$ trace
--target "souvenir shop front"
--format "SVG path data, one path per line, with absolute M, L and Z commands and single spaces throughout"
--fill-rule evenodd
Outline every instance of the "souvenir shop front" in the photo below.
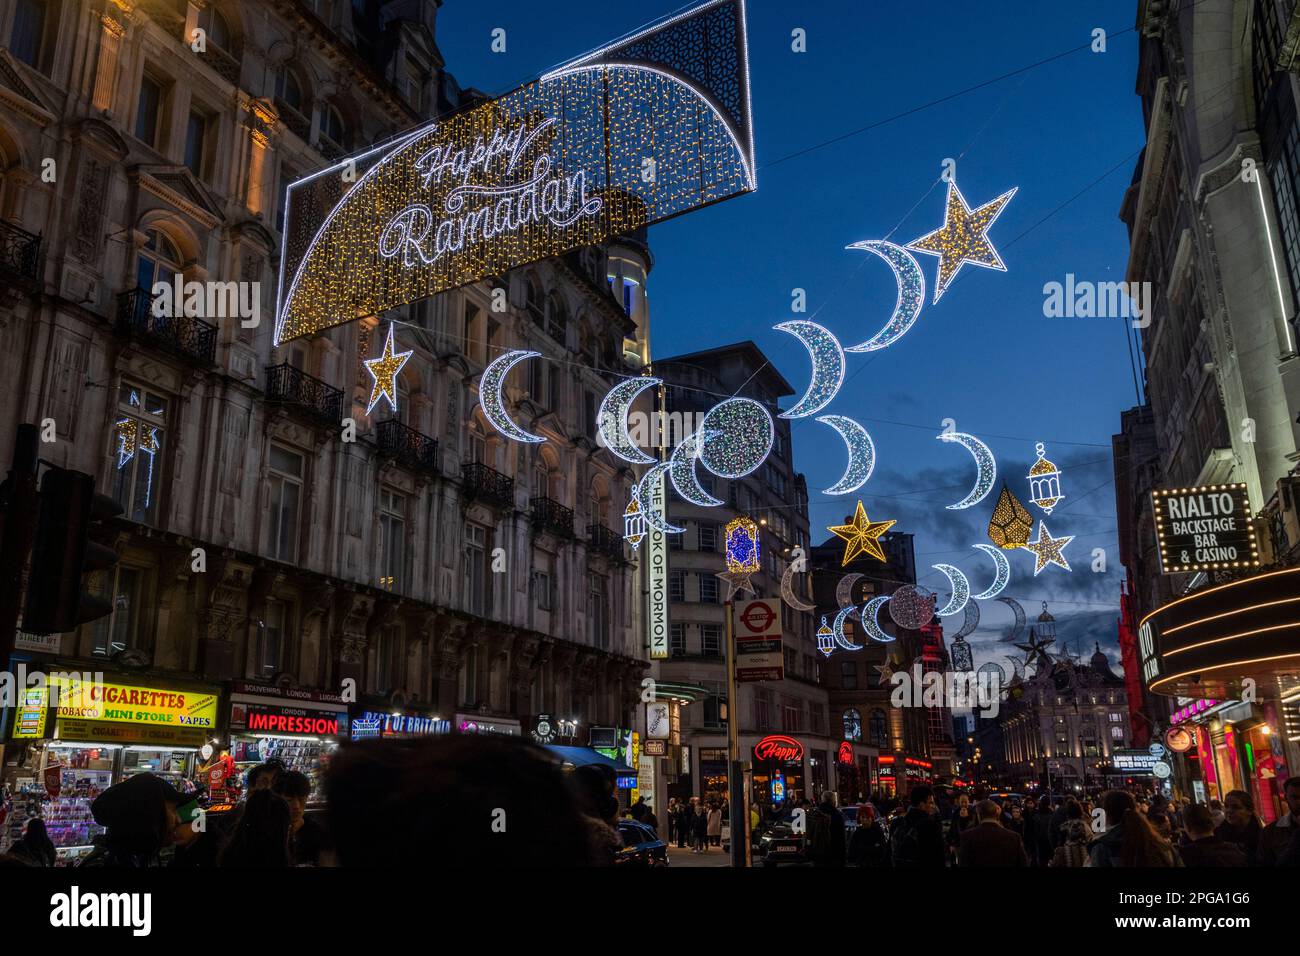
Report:
M 270 759 L 277 759 L 289 770 L 304 773 L 312 784 L 311 802 L 319 801 L 321 780 L 331 755 L 349 734 L 348 706 L 339 695 L 322 691 L 238 682 L 234 682 L 230 701 L 229 751 L 241 790 L 245 787 L 247 770 Z
M 0 853 L 16 840 L 29 816 L 42 816 L 62 863 L 71 863 L 90 852 L 93 838 L 103 832 L 90 815 L 90 803 L 108 787 L 142 771 L 160 775 L 182 792 L 192 792 L 201 781 L 198 753 L 218 737 L 218 687 L 128 676 L 53 674 L 47 686 L 26 688 L 13 715 L 13 738 L 6 750 L 3 782 L 13 803 L 0 834 Z

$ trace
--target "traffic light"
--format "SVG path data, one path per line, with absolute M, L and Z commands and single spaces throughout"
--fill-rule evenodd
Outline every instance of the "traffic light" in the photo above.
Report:
M 122 507 L 109 497 L 95 493 L 94 480 L 89 474 L 51 467 L 45 474 L 41 484 L 39 513 L 22 628 L 32 634 L 47 634 L 71 631 L 81 624 L 107 615 L 112 609 L 112 602 L 82 592 L 82 574 L 108 569 L 117 563 L 117 555 L 112 549 L 89 540 L 98 524 L 122 513 Z

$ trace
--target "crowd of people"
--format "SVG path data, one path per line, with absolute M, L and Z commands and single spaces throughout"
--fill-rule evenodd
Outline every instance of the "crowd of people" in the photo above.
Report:
M 809 808 L 809 854 L 816 865 L 927 867 L 957 866 L 1132 867 L 1210 866 L 1215 867 L 1275 867 L 1300 865 L 1300 777 L 1287 779 L 1283 789 L 1288 812 L 1267 826 L 1261 823 L 1248 792 L 1237 790 L 1204 805 L 1112 789 L 1097 799 L 1047 795 L 1021 800 L 973 799 L 960 793 L 951 807 L 941 812 L 932 786 L 913 786 L 905 801 L 877 796 L 858 805 L 855 828 L 842 857 L 837 848 L 819 852 L 816 847 L 828 844 L 814 836 L 823 828 L 843 831 L 843 814 L 828 801 Z
M 692 796 L 689 800 L 670 798 L 666 813 L 668 830 L 666 836 L 667 842 L 681 848 L 690 847 L 693 854 L 708 853 L 712 847 L 721 849 L 723 819 L 727 816 L 727 801 L 706 801 Z

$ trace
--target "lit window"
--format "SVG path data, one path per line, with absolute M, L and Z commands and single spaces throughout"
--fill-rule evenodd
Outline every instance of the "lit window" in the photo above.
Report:
M 113 430 L 113 453 L 114 468 L 112 497 L 122 506 L 126 519 L 142 523 L 153 523 L 157 520 L 159 490 L 162 486 L 161 477 L 162 455 L 168 400 L 138 386 L 124 383 L 119 390 L 118 408 Z

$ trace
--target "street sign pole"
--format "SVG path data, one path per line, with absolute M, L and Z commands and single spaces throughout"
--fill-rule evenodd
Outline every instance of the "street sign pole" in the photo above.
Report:
M 730 842 L 732 867 L 746 867 L 749 842 L 748 825 L 749 814 L 745 798 L 744 774 L 739 757 L 738 738 L 738 711 L 737 688 L 735 673 L 735 640 L 733 619 L 734 605 L 730 600 L 725 603 L 725 634 L 727 681 L 728 775 Z

